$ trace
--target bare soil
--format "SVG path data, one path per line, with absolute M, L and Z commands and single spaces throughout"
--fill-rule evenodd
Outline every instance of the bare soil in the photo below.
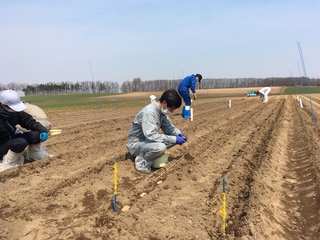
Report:
M 320 206 L 319 183 L 320 172 L 319 147 L 320 133 L 312 119 L 311 110 L 308 96 L 303 96 L 304 108 L 301 108 L 295 96 L 270 95 L 268 104 L 259 103 L 257 97 L 242 97 L 246 90 L 227 93 L 201 90 L 193 104 L 194 112 L 194 121 L 183 119 L 180 114 L 180 110 L 170 116 L 172 122 L 188 136 L 188 142 L 181 146 L 177 146 L 169 150 L 171 161 L 167 166 L 148 175 L 137 172 L 132 161 L 126 159 L 127 150 L 125 146 L 130 125 L 135 115 L 143 106 L 114 109 L 65 108 L 48 110 L 47 114 L 54 129 L 63 129 L 62 134 L 53 136 L 46 142 L 47 151 L 54 157 L 7 170 L 0 173 L 0 239 L 36 240 L 41 239 L 147 239 L 151 240 L 164 239 L 220 239 L 222 221 L 220 217 L 222 184 L 223 176 L 227 181 L 227 239 L 320 239 Z M 117 160 L 118 173 L 117 212 L 114 212 L 112 203 L 114 195 L 113 182 L 114 156 Z M 320 95 L 313 95 L 313 108 L 316 119 L 320 119 Z M 121 98 L 149 98 L 150 92 L 137 95 L 122 95 Z M 127 212 L 121 211 L 123 206 L 131 206 Z M 232 108 L 227 106 L 232 99 Z

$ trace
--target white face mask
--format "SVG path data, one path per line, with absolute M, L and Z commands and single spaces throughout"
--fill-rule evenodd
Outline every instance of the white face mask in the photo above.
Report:
M 161 112 L 165 115 L 169 115 L 171 113 L 166 106 L 166 109 L 162 109 L 161 107 Z

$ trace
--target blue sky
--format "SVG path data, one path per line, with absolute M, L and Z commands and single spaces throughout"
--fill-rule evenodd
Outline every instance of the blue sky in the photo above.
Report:
M 90 61 L 95 80 L 125 82 L 139 76 L 142 80 L 165 79 L 178 79 L 193 73 L 201 73 L 204 78 L 287 77 L 292 73 L 297 77 L 303 74 L 297 44 L 298 40 L 301 44 L 308 77 L 320 77 L 320 1 L 298 0 L 138 0 L 94 0 L 90 1 L 86 0 L 0 0 L 0 83 L 5 84 L 13 82 L 22 83 L 40 83 L 70 81 L 72 82 L 92 80 L 89 62 Z

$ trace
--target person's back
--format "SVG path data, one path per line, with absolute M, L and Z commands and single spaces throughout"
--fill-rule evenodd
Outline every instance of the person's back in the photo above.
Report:
M 157 111 L 158 111 L 154 102 L 151 103 L 143 108 L 135 117 L 131 125 L 131 126 L 128 137 L 128 146 L 137 142 L 139 142 L 139 140 L 146 140 L 146 138 L 145 136 L 140 122 L 147 117 L 151 117 L 155 120 L 154 121 L 158 123 L 159 121 L 158 119 L 159 117 L 157 113 Z
M 262 101 L 264 103 L 268 102 L 268 96 L 271 90 L 271 88 L 269 87 L 263 87 L 265 88 L 261 88 L 258 92 L 258 93 L 260 96 L 260 101 Z
M 31 115 L 36 121 L 41 123 L 47 130 L 48 133 L 51 129 L 51 124 L 49 121 L 47 116 L 43 110 L 39 107 L 29 102 L 26 102 L 24 103 L 26 107 L 23 111 Z M 27 130 L 18 125 L 17 128 L 18 128 L 23 131 L 26 132 Z
M 259 92 L 265 94 L 265 93 L 269 93 L 271 90 L 271 88 L 269 87 L 264 87 L 260 89 Z
M 195 75 L 191 75 L 186 77 L 180 82 L 180 83 L 178 87 L 178 90 L 184 90 L 188 89 L 188 92 L 190 88 L 192 92 L 194 92 L 196 83 L 196 80 Z

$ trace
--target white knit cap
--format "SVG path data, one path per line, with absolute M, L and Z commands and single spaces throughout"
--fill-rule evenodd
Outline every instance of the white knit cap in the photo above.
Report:
M 5 90 L 1 92 L 0 93 L 0 102 L 4 105 L 6 105 L 12 109 L 17 112 L 23 111 L 26 107 L 21 100 L 19 95 L 16 91 L 12 90 Z

